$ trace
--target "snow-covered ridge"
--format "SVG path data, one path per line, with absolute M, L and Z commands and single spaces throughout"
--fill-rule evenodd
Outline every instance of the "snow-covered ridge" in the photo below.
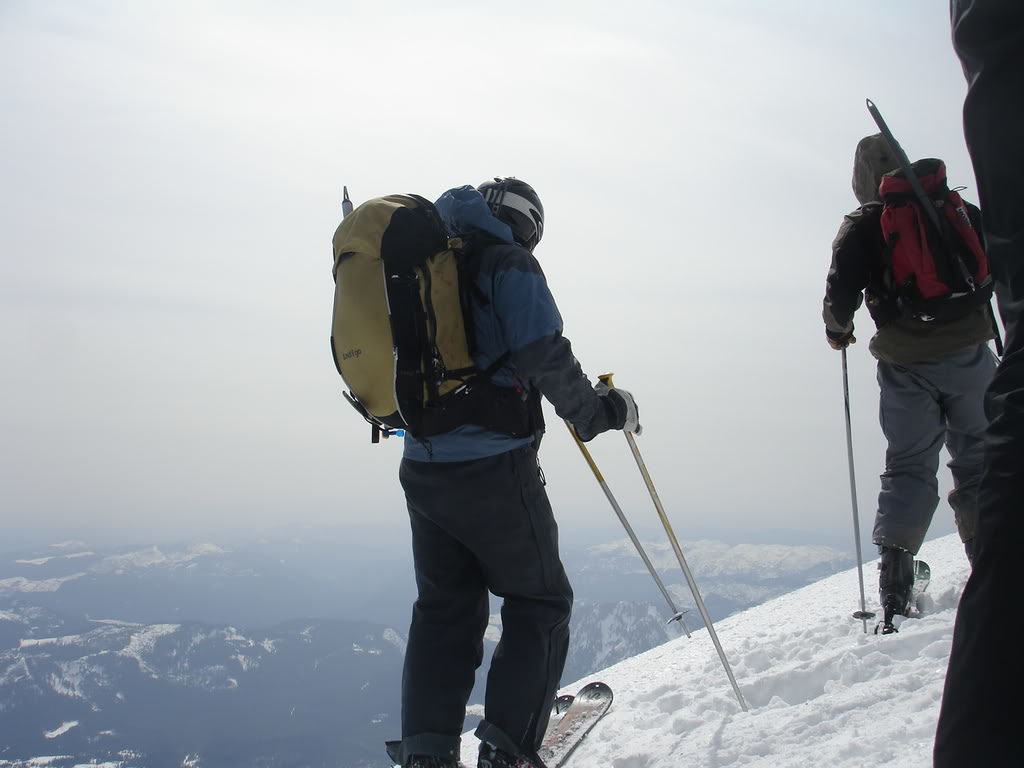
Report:
M 189 546 L 179 551 L 164 552 L 157 545 L 123 554 L 113 555 L 105 557 L 92 569 L 97 572 L 121 572 L 127 569 L 136 568 L 149 568 L 157 566 L 172 567 L 190 563 L 198 558 L 209 555 L 223 554 L 226 550 L 213 543 L 202 543 Z
M 803 768 L 807 766 L 850 768 L 884 765 L 896 768 L 926 768 L 931 765 L 931 748 L 951 641 L 956 606 L 969 571 L 959 538 L 952 535 L 927 542 L 919 555 L 932 566 L 932 581 L 922 617 L 902 621 L 898 635 L 876 635 L 850 616 L 860 606 L 856 568 L 842 572 L 715 623 L 717 631 L 749 710 L 741 709 L 706 630 L 697 630 L 690 641 L 681 637 L 587 677 L 606 681 L 616 692 L 612 710 L 582 744 L 572 760 L 574 765 L 625 768 L 678 768 L 682 766 L 711 766 L 715 768 Z M 877 560 L 863 565 L 870 610 L 876 604 Z M 478 743 L 469 732 L 463 736 L 463 761 L 472 766 Z M 565 686 L 562 693 L 575 693 L 584 681 Z
M 100 555 L 93 551 L 81 551 L 68 554 L 51 555 L 32 558 L 19 558 L 12 561 L 15 565 L 38 567 L 90 557 L 97 558 L 95 562 L 78 566 L 85 569 L 74 573 L 46 578 L 35 578 L 23 575 L 0 579 L 0 597 L 20 593 L 57 592 L 65 583 L 94 574 L 109 574 L 122 575 L 137 570 L 143 570 L 161 567 L 171 569 L 189 565 L 204 557 L 225 554 L 229 551 L 213 543 L 203 542 L 177 549 L 166 551 L 156 545 L 117 554 Z M 81 542 L 67 542 L 77 544 Z
M 713 540 L 694 540 L 681 543 L 688 565 L 703 578 L 726 578 L 740 574 L 766 579 L 771 579 L 794 575 L 818 568 L 831 568 L 850 565 L 850 556 L 827 546 L 812 545 L 729 544 Z M 637 570 L 644 570 L 645 566 L 637 555 L 631 541 L 626 538 L 593 547 L 588 551 L 597 556 L 594 560 L 609 569 L 616 567 L 620 558 L 636 559 Z M 680 571 L 679 564 L 669 543 L 664 540 L 641 543 L 658 571 Z
M 5 596 L 17 593 L 46 592 L 54 592 L 60 589 L 63 584 L 86 576 L 86 572 L 79 572 L 67 576 L 55 578 L 34 580 L 19 576 L 0 580 L 0 596 Z
M 72 559 L 93 556 L 97 553 L 90 551 L 86 551 L 63 555 L 49 556 L 32 559 L 19 559 L 14 562 L 18 564 L 37 565 L 44 565 L 52 560 L 63 559 Z

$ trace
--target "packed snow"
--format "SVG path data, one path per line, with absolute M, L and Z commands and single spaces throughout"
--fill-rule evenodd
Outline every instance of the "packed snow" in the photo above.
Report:
M 806 766 L 920 768 L 931 765 L 931 751 L 951 642 L 956 606 L 969 572 L 968 563 L 956 534 L 926 542 L 919 556 L 932 567 L 932 580 L 922 604 L 922 616 L 901 621 L 897 635 L 874 635 L 872 621 L 865 625 L 850 615 L 860 607 L 857 569 L 842 572 L 714 624 L 749 710 L 742 711 L 706 628 L 694 632 L 692 639 L 679 638 L 587 677 L 606 681 L 616 693 L 612 708 L 573 755 L 570 766 L 624 768 L 802 768 Z M 877 559 L 863 565 L 868 610 L 877 610 Z M 478 742 L 471 732 L 463 736 L 463 763 L 475 767 Z M 567 685 L 560 693 L 575 693 L 586 680 Z

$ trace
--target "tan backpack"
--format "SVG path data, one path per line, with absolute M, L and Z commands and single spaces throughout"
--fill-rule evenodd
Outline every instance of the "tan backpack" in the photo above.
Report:
M 364 202 L 344 217 L 333 238 L 335 291 L 331 343 L 335 364 L 348 390 L 345 396 L 373 427 L 373 440 L 400 429 L 420 438 L 445 432 L 465 423 L 482 424 L 512 434 L 529 434 L 529 425 L 516 418 L 513 424 L 494 423 L 495 412 L 501 421 L 509 422 L 509 400 L 524 399 L 507 387 L 496 387 L 488 381 L 507 356 L 481 372 L 472 359 L 471 332 L 467 333 L 468 300 L 466 290 L 472 279 L 466 240 L 449 236 L 434 205 L 416 195 L 391 195 Z

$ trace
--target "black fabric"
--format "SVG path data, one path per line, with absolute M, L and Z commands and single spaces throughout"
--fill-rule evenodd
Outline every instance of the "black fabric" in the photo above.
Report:
M 560 329 L 554 332 L 539 334 L 529 342 L 512 349 L 504 348 L 509 354 L 509 364 L 500 371 L 526 383 L 531 393 L 536 390 L 552 404 L 558 416 L 575 424 L 585 423 L 592 419 L 598 407 L 597 397 L 593 387 L 573 353 L 571 344 Z M 522 292 L 516 299 L 517 306 L 536 309 L 530 312 L 519 311 L 522 317 L 508 318 L 509 306 L 494 306 L 485 298 L 477 300 L 478 310 L 473 316 L 478 322 L 487 323 L 494 333 L 510 334 L 510 326 L 528 326 L 535 321 L 541 327 L 549 323 L 548 313 L 561 326 L 561 320 L 546 284 L 543 271 L 537 259 L 528 251 L 518 246 L 505 243 L 492 243 L 476 252 L 478 279 L 484 282 L 508 281 L 518 286 Z M 536 281 L 508 280 L 513 273 L 536 276 Z M 486 235 L 472 235 L 484 238 L 475 247 L 486 241 Z
M 411 622 L 403 679 L 402 735 L 405 742 L 415 741 L 421 734 L 446 734 L 456 740 L 463 731 L 465 708 L 483 652 L 483 637 L 488 621 L 488 591 L 502 598 L 502 636 L 493 656 L 487 679 L 485 722 L 502 733 L 525 754 L 535 752 L 543 735 L 567 654 L 572 591 L 559 558 L 557 528 L 540 476 L 534 449 L 526 447 L 491 457 L 463 462 L 402 462 L 400 476 L 408 504 L 418 595 Z
M 517 438 L 534 436 L 545 429 L 540 404 L 539 395 L 515 388 L 498 386 L 488 381 L 489 376 L 480 375 L 464 389 L 449 394 L 439 400 L 436 406 L 424 410 L 418 434 L 425 436 L 435 435 L 448 431 L 455 425 L 474 424 Z
M 855 313 L 864 299 L 864 291 L 868 297 L 868 307 L 877 328 L 899 315 L 895 295 L 887 281 L 884 258 L 886 249 L 880 222 L 882 207 L 881 203 L 869 203 L 846 216 L 834 241 L 832 265 L 826 280 L 825 305 L 837 325 L 845 328 L 852 325 Z
M 996 282 L 996 296 L 1006 331 L 1005 352 L 989 391 L 991 424 L 987 433 L 985 467 L 980 485 L 978 530 L 973 542 L 973 570 L 960 600 L 934 748 L 935 768 L 981 765 L 993 768 L 1020 765 L 1020 688 L 1024 678 L 1024 657 L 1019 646 L 1019 568 L 1017 564 L 1024 542 L 1024 296 L 1024 185 L 1019 177 L 1024 164 L 1024 24 L 1024 4 L 1018 0 L 957 0 L 951 4 L 954 44 L 969 83 L 964 108 L 964 129 L 978 184 L 991 270 Z
M 588 422 L 599 408 L 599 401 L 590 382 L 572 351 L 571 344 L 560 332 L 536 340 L 512 352 L 511 358 L 516 370 L 544 395 L 554 407 L 558 416 L 576 425 Z
M 424 334 L 427 324 L 420 298 L 419 278 L 417 268 L 428 278 L 428 271 L 422 267 L 429 258 L 447 247 L 447 238 L 437 219 L 429 214 L 433 206 L 426 202 L 427 208 L 399 208 L 394 212 L 381 240 L 381 258 L 386 268 L 386 287 L 391 317 L 392 333 L 396 347 L 396 397 L 399 409 L 398 423 L 383 422 L 389 426 L 400 428 L 406 427 L 415 434 L 420 431 L 424 381 L 424 351 L 430 345 Z
M 616 418 L 616 411 L 613 403 L 606 397 L 600 397 L 599 406 L 592 417 L 588 422 L 574 425 L 576 432 L 581 441 L 586 443 L 592 440 L 598 435 L 614 428 L 614 422 Z
M 463 424 L 477 424 L 514 437 L 528 437 L 543 431 L 543 420 L 539 408 L 529 402 L 527 397 L 513 388 L 491 385 L 489 379 L 509 356 L 505 354 L 496 364 L 481 372 L 473 368 L 443 371 L 436 368 L 438 361 L 428 329 L 437 327 L 435 312 L 431 299 L 430 270 L 425 267 L 427 260 L 448 247 L 448 239 L 439 215 L 431 202 L 413 195 L 420 207 L 396 209 L 381 239 L 381 256 L 387 270 L 386 285 L 396 352 L 396 395 L 399 411 L 381 421 L 387 426 L 406 429 L 416 437 L 427 437 L 443 433 Z M 467 311 L 469 293 L 463 286 L 475 283 L 479 262 L 468 247 L 459 252 L 460 297 L 469 348 L 472 354 L 476 345 L 474 326 Z M 473 383 L 442 396 L 439 392 L 438 381 L 466 375 Z M 420 299 L 420 276 L 424 282 L 425 306 Z
M 931 310 L 936 320 L 927 321 L 918 316 L 913 306 L 905 305 L 893 283 L 892 273 L 887 264 L 887 251 L 881 230 L 881 203 L 870 203 L 847 215 L 834 241 L 832 261 L 827 278 L 822 314 L 827 335 L 834 341 L 854 332 L 854 315 L 864 299 L 878 331 L 869 342 L 869 351 L 880 360 L 903 365 L 936 358 L 993 338 L 990 307 L 984 306 L 949 306 Z M 981 228 L 981 213 L 975 206 L 965 203 L 972 226 L 977 230 Z M 977 296 L 983 303 L 987 295 L 978 291 Z
M 864 299 L 876 328 L 880 329 L 902 315 L 898 296 L 888 269 L 887 245 L 883 237 L 880 220 L 883 205 L 876 203 L 870 203 L 847 215 L 833 243 L 833 261 L 826 281 L 825 306 L 838 326 L 847 327 L 853 323 L 854 314 Z M 976 206 L 965 202 L 972 225 L 981 232 L 982 215 Z M 989 299 L 990 294 L 986 291 L 978 294 L 977 301 L 969 307 L 958 309 L 961 316 Z M 834 335 L 840 332 L 831 329 Z
M 628 414 L 628 409 L 623 397 L 612 389 L 602 394 L 599 400 L 600 406 L 590 421 L 584 424 L 578 424 L 575 428 L 578 436 L 582 442 L 588 442 L 605 431 L 616 429 L 622 429 Z

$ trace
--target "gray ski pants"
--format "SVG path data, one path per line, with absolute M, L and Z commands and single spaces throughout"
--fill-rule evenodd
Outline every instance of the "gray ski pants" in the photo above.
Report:
M 996 358 L 985 343 L 960 350 L 937 359 L 903 365 L 879 361 L 877 375 L 880 391 L 880 422 L 888 444 L 873 534 L 874 544 L 903 548 L 915 554 L 920 550 L 939 500 L 937 474 L 941 447 L 945 445 L 952 459 L 948 464 L 953 476 L 954 488 L 948 497 L 962 542 L 973 540 L 977 522 L 977 491 L 982 469 L 983 449 L 982 437 L 987 425 L 984 409 L 985 393 L 996 367 Z
M 483 636 L 488 624 L 489 591 L 502 598 L 502 634 L 488 669 L 484 719 L 476 735 L 511 753 L 533 756 L 543 736 L 566 659 L 573 594 L 559 556 L 557 527 L 540 475 L 536 451 L 528 446 L 494 456 L 463 462 L 423 462 L 402 460 L 400 475 L 409 510 L 418 598 L 414 606 L 405 660 L 402 689 L 402 743 L 389 743 L 389 753 L 397 759 L 416 753 L 457 759 L 466 706 L 483 653 Z

